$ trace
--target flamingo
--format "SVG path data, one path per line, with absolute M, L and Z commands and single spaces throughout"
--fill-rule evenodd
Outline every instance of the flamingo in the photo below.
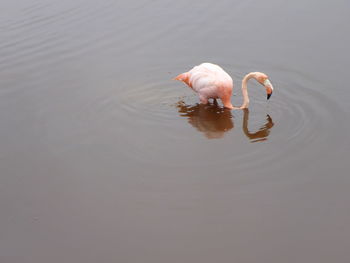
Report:
M 199 96 L 200 102 L 203 104 L 207 104 L 209 98 L 215 99 L 220 98 L 225 108 L 232 109 L 244 109 L 249 107 L 249 98 L 247 88 L 247 83 L 249 79 L 254 78 L 265 87 L 267 95 L 267 101 L 271 96 L 273 91 L 273 87 L 267 75 L 261 72 L 253 72 L 249 73 L 243 78 L 242 83 L 243 104 L 239 107 L 234 107 L 231 103 L 230 97 L 231 98 L 233 87 L 233 80 L 220 66 L 210 63 L 203 63 L 194 67 L 190 71 L 180 74 L 173 79 L 182 81 L 195 91 Z

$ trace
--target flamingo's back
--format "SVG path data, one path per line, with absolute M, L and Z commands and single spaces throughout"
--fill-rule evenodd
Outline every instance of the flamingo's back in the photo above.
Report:
M 195 91 L 198 92 L 202 89 L 209 88 L 209 87 L 213 88 L 222 87 L 232 88 L 233 84 L 232 78 L 219 66 L 214 64 L 208 63 L 202 63 L 189 71 L 190 79 L 189 79 L 192 86 Z

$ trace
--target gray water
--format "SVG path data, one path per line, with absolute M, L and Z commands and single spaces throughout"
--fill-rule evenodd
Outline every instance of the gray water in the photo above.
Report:
M 275 0 L 178 1 L 46 0 L 1 0 L 0 8 L 0 263 L 120 262 L 141 263 L 186 262 L 309 263 L 350 262 L 350 174 L 349 170 L 350 94 L 349 86 L 350 4 L 347 0 L 320 1 L 312 0 L 279 1 Z M 190 89 L 171 78 L 202 62 L 212 62 L 220 65 L 233 77 L 235 86 L 233 104 L 237 106 L 242 103 L 240 84 L 244 74 L 253 71 L 261 71 L 269 75 L 275 88 L 273 96 L 267 102 L 264 89 L 254 81 L 249 81 L 250 111 L 227 111 L 219 104 L 202 105 Z

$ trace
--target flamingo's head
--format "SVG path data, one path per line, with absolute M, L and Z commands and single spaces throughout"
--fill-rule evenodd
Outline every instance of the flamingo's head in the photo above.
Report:
M 273 87 L 267 75 L 263 73 L 257 71 L 256 76 L 257 81 L 265 87 L 267 95 L 267 101 L 270 98 L 273 92 Z

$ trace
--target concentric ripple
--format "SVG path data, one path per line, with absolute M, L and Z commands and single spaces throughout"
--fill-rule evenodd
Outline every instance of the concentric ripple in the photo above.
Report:
M 116 130 L 116 137 L 122 154 L 141 162 L 174 166 L 219 166 L 228 170 L 233 166 L 237 171 L 260 169 L 268 164 L 295 163 L 307 163 L 308 155 L 325 153 L 329 146 L 335 147 L 332 137 L 342 132 L 342 121 L 346 116 L 332 99 L 326 96 L 324 85 L 306 73 L 281 65 L 268 70 L 275 88 L 272 98 L 267 102 L 262 88 L 252 80 L 249 84 L 249 93 L 251 100 L 249 111 L 229 111 L 222 109 L 222 104 L 202 106 L 198 104 L 198 97 L 185 85 L 171 79 L 178 74 L 190 68 L 189 62 L 177 58 L 177 49 L 168 49 L 173 41 L 185 38 L 187 34 L 200 27 L 201 20 L 187 28 L 184 21 L 176 19 L 165 27 L 156 27 L 159 17 L 154 17 L 152 7 L 145 14 L 144 9 L 148 1 L 118 7 L 113 1 L 106 1 L 96 7 L 93 2 L 79 1 L 73 4 L 62 5 L 48 4 L 43 1 L 35 1 L 31 4 L 13 12 L 24 19 L 13 19 L 13 15 L 2 18 L 2 39 L 1 46 L 2 94 L 9 96 L 17 90 L 18 95 L 27 92 L 35 103 L 34 109 L 39 108 L 41 113 L 50 112 L 64 123 L 78 123 L 75 133 L 88 136 L 89 132 L 106 129 Z M 230 64 L 224 53 L 214 62 L 223 66 L 234 79 L 235 91 L 232 100 L 234 105 L 239 106 L 242 101 L 240 82 L 245 73 L 240 70 L 253 68 L 251 64 Z M 120 15 L 127 10 L 141 16 L 139 22 L 129 21 L 128 17 Z M 166 56 L 173 52 L 169 57 L 157 59 L 157 48 Z M 60 109 L 62 115 L 72 113 L 69 122 L 54 109 Z M 151 29 L 138 40 L 137 35 L 145 28 Z M 167 34 L 178 28 L 184 28 L 178 35 Z M 197 58 L 205 52 L 198 46 Z M 81 27 L 86 24 L 93 24 L 94 28 Z M 222 7 L 213 12 L 219 14 Z M 178 14 L 170 12 L 174 18 Z M 58 99 L 51 94 L 60 95 Z M 114 137 L 105 139 L 113 141 Z
M 174 115 L 172 111 L 177 102 L 185 98 L 192 101 L 195 103 L 196 99 L 196 95 L 182 84 L 176 81 L 172 80 L 173 76 L 169 73 L 165 73 L 162 79 L 154 79 L 154 77 L 147 77 L 144 79 L 144 83 L 134 83 L 131 81 L 124 86 L 118 96 L 118 103 L 120 103 L 120 109 L 125 115 L 139 117 L 143 119 L 146 119 L 151 122 L 157 122 L 167 120 L 171 120 L 177 118 L 177 115 Z M 159 74 L 156 68 L 154 73 Z M 149 74 L 153 76 L 155 74 Z
M 342 112 L 335 103 L 318 89 L 319 83 L 314 80 L 306 79 L 292 71 L 276 72 L 274 80 L 275 91 L 271 100 L 267 102 L 263 90 L 259 85 L 252 83 L 248 86 L 251 99 L 251 105 L 248 112 L 238 110 L 227 113 L 221 106 L 210 105 L 200 108 L 197 97 L 191 90 L 180 83 L 171 81 L 172 75 L 168 73 L 160 74 L 161 69 L 152 69 L 144 78 L 138 79 L 139 83 L 129 82 L 118 95 L 119 113 L 128 116 L 128 120 L 138 120 L 139 124 L 149 128 L 140 128 L 140 130 L 146 129 L 145 134 L 152 133 L 152 129 L 159 129 L 157 137 L 150 136 L 146 141 L 135 139 L 129 141 L 131 151 L 127 154 L 144 162 L 152 162 L 170 165 L 194 165 L 203 166 L 230 165 L 235 164 L 235 169 L 261 169 L 267 164 L 299 161 L 315 150 L 321 154 L 334 134 L 323 132 L 331 127 L 333 122 L 344 117 Z M 236 106 L 242 101 L 238 82 L 239 78 L 235 77 L 235 95 L 232 100 Z M 209 141 L 202 141 L 213 138 L 219 140 Z M 148 147 L 153 149 L 152 154 L 148 152 Z M 260 144 L 249 144 L 256 141 Z M 214 150 L 216 158 L 212 158 Z M 153 76 L 163 76 L 160 79 Z M 183 149 L 177 149 L 181 144 Z M 126 126 L 129 122 L 124 119 Z M 177 160 L 175 164 L 172 160 Z

